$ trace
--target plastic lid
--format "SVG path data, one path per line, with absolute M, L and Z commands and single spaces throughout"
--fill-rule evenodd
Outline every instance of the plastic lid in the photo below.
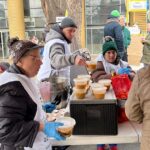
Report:
M 65 125 L 58 127 L 61 128 L 73 127 L 76 123 L 75 119 L 70 117 L 59 117 L 61 118 L 57 118 L 55 122 L 59 122 L 64 124 Z

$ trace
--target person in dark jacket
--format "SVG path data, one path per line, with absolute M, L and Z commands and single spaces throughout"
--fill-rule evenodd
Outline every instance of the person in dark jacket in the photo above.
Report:
M 30 149 L 37 150 L 46 150 L 49 146 L 48 150 L 51 150 L 51 146 L 49 141 L 44 141 L 48 137 L 52 137 L 58 140 L 65 139 L 56 131 L 58 127 L 62 125 L 61 123 L 53 122 L 46 122 L 46 115 L 42 108 L 40 100 L 40 96 L 35 83 L 32 78 L 36 75 L 42 63 L 40 56 L 40 46 L 30 41 L 24 40 L 20 40 L 17 38 L 13 38 L 9 40 L 9 47 L 11 51 L 13 58 L 13 63 L 8 70 L 1 74 L 0 79 L 0 141 L 2 150 L 21 150 L 25 149 L 26 150 Z
M 109 36 L 113 38 L 116 43 L 119 55 L 122 60 L 124 56 L 124 45 L 123 41 L 122 28 L 120 24 L 119 25 L 119 20 L 120 14 L 117 10 L 113 10 L 107 20 L 107 22 L 104 28 L 104 37 L 105 37 Z
M 128 62 L 128 58 L 127 49 L 131 42 L 131 37 L 130 32 L 126 26 L 125 23 L 125 18 L 123 15 L 119 17 L 121 18 L 118 20 L 120 20 L 120 24 L 122 28 L 123 37 L 124 43 L 124 45 L 125 51 L 123 60 L 127 62 Z

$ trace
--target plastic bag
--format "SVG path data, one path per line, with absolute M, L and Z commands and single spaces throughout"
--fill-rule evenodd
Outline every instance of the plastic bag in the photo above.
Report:
M 128 97 L 128 93 L 130 89 L 131 85 L 131 82 L 128 76 L 129 75 L 124 74 L 122 75 L 117 75 L 113 77 L 112 77 L 111 81 L 112 79 L 112 86 L 117 99 L 121 99 L 119 100 L 123 99 L 127 99 Z

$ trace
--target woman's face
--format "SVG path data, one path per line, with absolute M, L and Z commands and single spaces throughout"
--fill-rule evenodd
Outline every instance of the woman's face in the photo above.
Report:
M 38 73 L 40 66 L 42 63 L 42 61 L 40 55 L 40 51 L 39 49 L 35 49 L 30 51 L 26 54 L 24 54 L 26 55 L 22 57 L 17 64 L 22 70 L 25 74 L 26 75 L 29 77 L 33 77 Z
M 106 52 L 104 56 L 105 60 L 109 62 L 110 63 L 114 63 L 117 57 L 117 54 L 115 50 L 110 50 Z

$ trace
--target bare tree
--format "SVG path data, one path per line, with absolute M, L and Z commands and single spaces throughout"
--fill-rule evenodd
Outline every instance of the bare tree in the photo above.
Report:
M 68 11 L 68 13 L 71 18 L 75 21 L 78 27 L 78 29 L 76 33 L 75 38 L 73 40 L 71 47 L 72 51 L 73 51 L 80 48 L 81 46 L 81 39 L 80 41 L 81 34 L 81 30 L 82 14 L 82 0 L 41 0 L 41 2 L 42 8 L 46 18 L 47 24 L 51 24 L 50 25 L 56 22 L 56 17 L 59 16 L 64 16 L 65 14 L 66 8 Z

